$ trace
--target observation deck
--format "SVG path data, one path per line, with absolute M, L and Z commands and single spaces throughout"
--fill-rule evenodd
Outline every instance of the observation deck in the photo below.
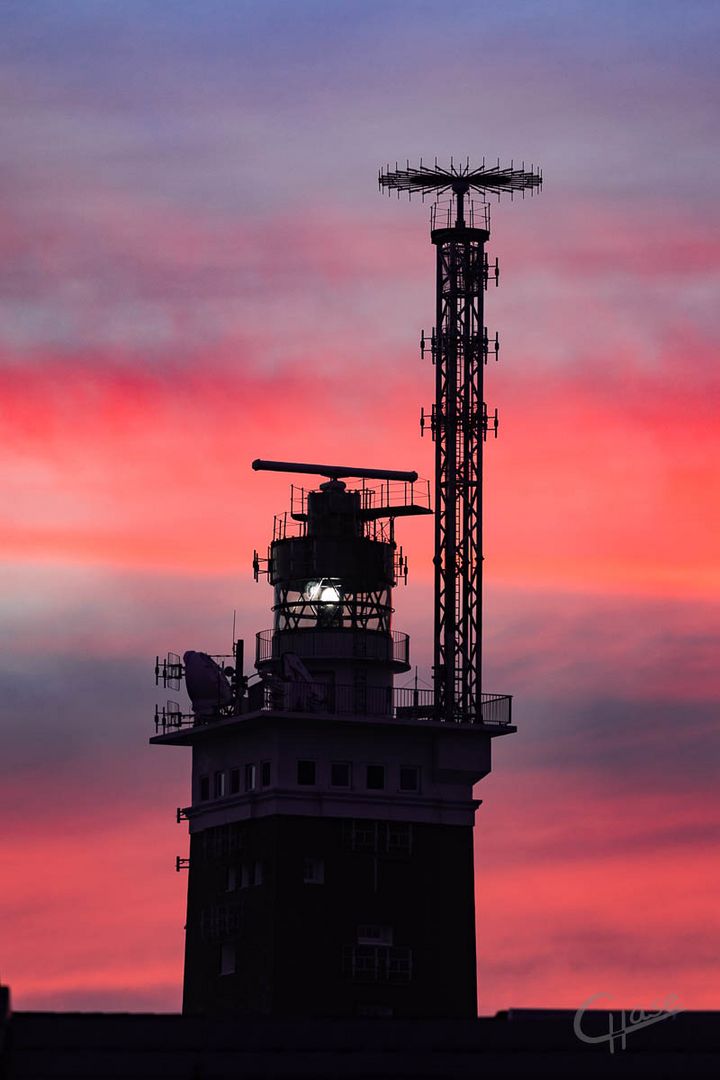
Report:
M 268 713 L 287 713 L 308 716 L 327 715 L 414 722 L 421 721 L 437 723 L 434 690 L 421 690 L 410 687 L 359 687 L 351 685 L 330 685 L 326 683 L 303 683 L 269 679 L 250 686 L 248 696 L 248 712 L 240 714 L 219 714 L 214 718 L 200 717 L 176 711 L 157 713 L 155 722 L 156 736 L 178 734 L 184 729 L 204 727 L 241 718 L 246 715 Z M 516 730 L 512 724 L 512 696 L 483 692 L 479 721 L 458 721 L 450 726 L 466 729 L 493 730 L 498 734 Z

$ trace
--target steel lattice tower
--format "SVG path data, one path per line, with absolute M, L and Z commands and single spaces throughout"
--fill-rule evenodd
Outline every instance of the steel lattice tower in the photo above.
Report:
M 436 369 L 436 396 L 429 418 L 422 414 L 421 425 L 428 419 L 435 444 L 435 520 L 434 683 L 436 716 L 443 721 L 482 722 L 484 697 L 481 688 L 482 581 L 482 500 L 483 444 L 490 429 L 497 436 L 498 418 L 497 409 L 490 415 L 484 399 L 484 368 L 490 354 L 499 355 L 498 334 L 491 341 L 484 323 L 484 293 L 491 278 L 499 283 L 498 263 L 491 268 L 484 247 L 490 235 L 488 193 L 533 193 L 543 183 L 540 170 L 499 166 L 456 166 L 451 158 L 450 168 L 420 166 L 380 170 L 379 187 L 390 191 L 451 196 L 446 202 L 438 200 L 431 211 L 431 239 L 437 250 L 436 277 L 436 323 L 429 342 L 421 335 L 421 353 L 429 346 Z M 482 200 L 467 199 L 472 191 L 481 194 Z

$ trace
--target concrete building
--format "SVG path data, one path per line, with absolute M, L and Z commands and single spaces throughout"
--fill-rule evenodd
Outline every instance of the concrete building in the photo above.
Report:
M 256 676 L 251 680 L 193 652 L 181 664 L 196 705 L 192 714 L 169 716 L 153 744 L 192 746 L 192 802 L 180 812 L 191 828 L 183 1010 L 189 1014 L 249 1014 L 314 1017 L 382 1016 L 471 1018 L 477 1016 L 473 850 L 474 784 L 490 771 L 490 740 L 512 731 L 509 697 L 484 695 L 482 714 L 474 725 L 438 722 L 432 692 L 394 688 L 394 674 L 409 671 L 409 637 L 392 627 L 392 590 L 407 565 L 395 541 L 395 519 L 430 512 L 415 475 L 327 466 L 282 465 L 296 472 L 321 471 L 330 479 L 296 498 L 294 511 L 277 519 L 264 567 L 274 592 L 273 629 L 256 635 Z M 339 476 L 363 474 L 361 484 L 349 487 Z

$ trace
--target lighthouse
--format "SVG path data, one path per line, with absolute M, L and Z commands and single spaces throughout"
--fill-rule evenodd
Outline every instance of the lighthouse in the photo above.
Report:
M 272 627 L 255 634 L 254 672 L 246 675 L 244 641 L 235 641 L 226 657 L 191 651 L 156 661 L 156 682 L 178 691 L 184 679 L 191 708 L 171 702 L 156 712 L 155 744 L 192 747 L 191 798 L 176 816 L 190 827 L 190 852 L 176 864 L 188 873 L 183 1010 L 186 1014 L 314 1017 L 474 1018 L 477 1014 L 473 830 L 478 803 L 473 787 L 490 772 L 492 739 L 513 732 L 510 696 L 482 688 L 482 475 L 484 442 L 499 429 L 498 413 L 485 403 L 483 373 L 489 357 L 498 358 L 499 342 L 484 326 L 483 292 L 500 274 L 484 252 L 490 231 L 487 193 L 534 191 L 542 183 L 539 171 L 494 167 L 421 166 L 380 172 L 381 189 L 434 194 L 430 234 L 437 253 L 437 324 L 420 342 L 435 366 L 435 402 L 421 420 L 435 441 L 434 510 L 428 485 L 412 471 L 257 459 L 251 464 L 256 473 L 282 472 L 293 476 L 287 509 L 275 517 L 265 554 L 254 553 L 253 573 L 271 586 Z M 393 625 L 393 589 L 407 577 L 407 560 L 395 537 L 400 518 L 412 515 L 433 515 L 435 582 L 433 688 L 397 687 L 396 677 L 410 670 L 410 636 Z
M 257 461 L 253 468 L 319 475 L 322 481 L 308 489 L 293 485 L 290 510 L 276 517 L 266 557 L 254 559 L 256 576 L 266 575 L 272 589 L 273 627 L 256 634 L 255 676 L 249 679 L 229 659 L 190 652 L 162 663 L 163 680 L 185 678 L 194 710 L 187 714 L 170 709 L 159 715 L 154 743 L 192 746 L 192 801 L 178 812 L 190 825 L 190 843 L 183 1010 L 187 1013 L 250 1013 L 293 1016 L 472 1016 L 476 1014 L 473 856 L 474 784 L 490 771 L 490 739 L 511 730 L 508 698 L 495 696 L 487 702 L 487 724 L 449 725 L 436 720 L 433 691 L 394 687 L 394 677 L 410 668 L 410 636 L 392 627 L 393 589 L 408 566 L 394 536 L 397 518 L 430 513 L 428 487 L 410 472 Z

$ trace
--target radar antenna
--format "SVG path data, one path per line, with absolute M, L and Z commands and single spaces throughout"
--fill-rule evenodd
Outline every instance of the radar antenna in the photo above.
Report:
M 540 168 L 490 165 L 471 166 L 469 159 L 458 165 L 451 159 L 449 167 L 427 166 L 420 159 L 420 165 L 380 169 L 378 178 L 380 190 L 439 196 L 450 192 L 449 202 L 438 199 L 431 209 L 431 239 L 437 250 L 436 325 L 428 339 L 421 333 L 421 356 L 428 350 L 435 365 L 435 401 L 430 412 L 421 413 L 421 430 L 428 426 L 435 442 L 435 585 L 434 690 L 435 716 L 442 721 L 483 722 L 483 704 L 489 710 L 491 695 L 481 693 L 482 579 L 482 480 L 483 446 L 489 432 L 497 436 L 499 422 L 497 408 L 490 413 L 484 399 L 484 368 L 490 355 L 499 359 L 499 335 L 490 336 L 484 322 L 484 293 L 490 280 L 499 281 L 499 264 L 490 265 L 484 248 L 490 234 L 488 195 L 533 193 L 543 185 Z

